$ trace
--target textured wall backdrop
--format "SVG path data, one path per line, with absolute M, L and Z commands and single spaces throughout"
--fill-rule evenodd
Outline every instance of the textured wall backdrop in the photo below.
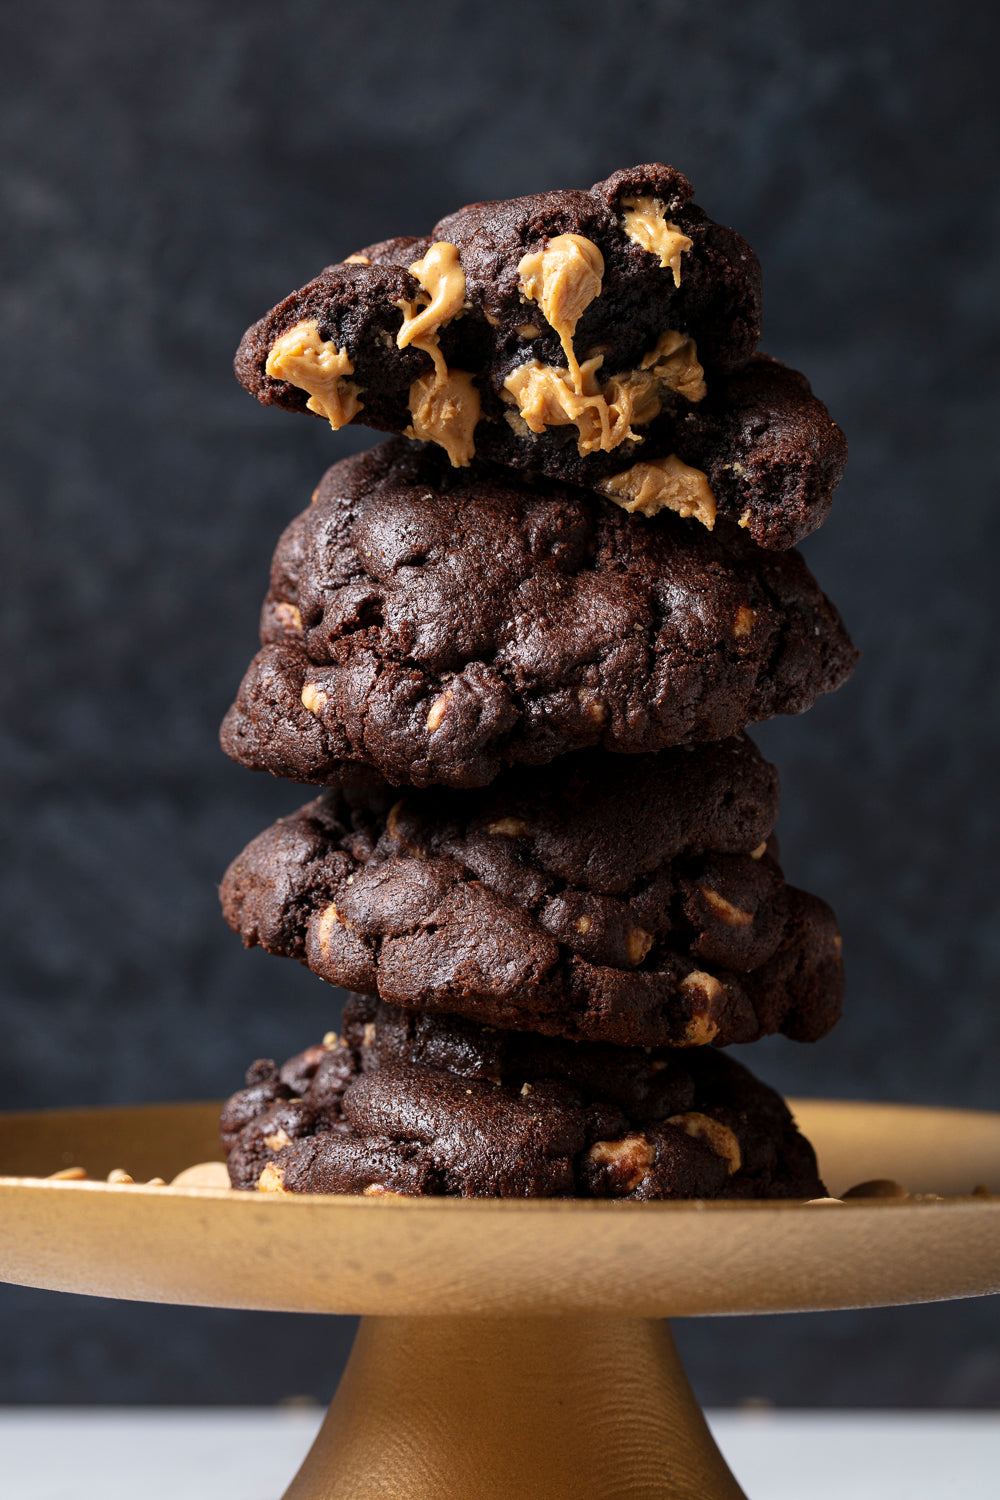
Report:
M 624 163 L 663 158 L 691 175 L 702 205 L 751 239 L 765 267 L 765 348 L 805 370 L 849 434 L 853 457 L 829 524 L 804 550 L 866 652 L 854 683 L 801 720 L 766 726 L 758 738 L 783 771 L 782 845 L 790 878 L 831 898 L 842 919 L 851 993 L 842 1027 L 816 1049 L 777 1041 L 754 1049 L 753 1067 L 785 1090 L 997 1107 L 1000 944 L 995 853 L 998 837 L 996 362 L 988 358 L 998 313 L 996 39 L 989 5 L 887 0 L 806 6 L 793 0 L 444 4 L 332 7 L 323 0 L 145 0 L 38 0 L 0 8 L 4 140 L 3 457 L 3 986 L 0 1100 L 4 1108 L 209 1096 L 230 1091 L 253 1056 L 286 1056 L 334 1023 L 337 995 L 294 965 L 243 952 L 219 919 L 213 887 L 230 857 L 268 821 L 304 800 L 300 791 L 234 768 L 216 750 L 216 727 L 251 653 L 271 548 L 328 463 L 374 440 L 258 407 L 232 380 L 229 360 L 244 326 L 323 265 L 383 236 L 420 232 L 464 201 L 588 183 Z M 350 1332 L 348 1323 L 115 1305 L 0 1287 L 0 1401 L 261 1401 L 331 1390 Z M 715 1402 L 755 1395 L 793 1404 L 988 1404 L 1000 1400 L 1000 1302 L 685 1326 L 682 1343 L 701 1395 Z

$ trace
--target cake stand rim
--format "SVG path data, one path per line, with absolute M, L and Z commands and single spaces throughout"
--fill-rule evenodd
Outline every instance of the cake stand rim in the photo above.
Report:
M 0 1278 L 20 1284 L 135 1300 L 294 1311 L 391 1315 L 597 1315 L 650 1317 L 813 1310 L 938 1300 L 1000 1292 L 1000 1196 L 855 1200 L 840 1205 L 809 1205 L 793 1199 L 623 1203 L 570 1200 L 401 1199 L 269 1194 L 11 1177 L 0 1179 Z M 955 1143 L 980 1131 L 977 1161 L 1000 1167 L 1000 1113 L 884 1105 L 871 1112 L 851 1101 L 832 1102 L 827 1119 L 860 1129 L 894 1121 L 897 1140 L 909 1141 L 917 1113 L 931 1142 Z M 209 1105 L 139 1107 L 133 1119 L 159 1128 L 208 1127 Z M 120 1109 L 88 1112 L 105 1143 L 123 1121 Z M 80 1118 L 80 1111 L 50 1111 L 48 1125 Z M 14 1118 L 0 1115 L 0 1149 Z M 156 1149 L 156 1132 L 142 1141 L 147 1156 Z M 29 1112 L 20 1112 L 17 1125 L 30 1127 Z

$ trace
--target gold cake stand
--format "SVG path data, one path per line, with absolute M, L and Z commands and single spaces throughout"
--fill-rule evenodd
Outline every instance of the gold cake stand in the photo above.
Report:
M 1000 1114 L 805 1100 L 792 1102 L 797 1119 L 816 1147 L 831 1192 L 870 1178 L 894 1178 L 922 1198 L 852 1200 L 843 1204 L 415 1200 L 254 1195 L 212 1188 L 170 1188 L 40 1180 L 55 1169 L 81 1164 L 95 1177 L 124 1166 L 134 1177 L 173 1176 L 191 1163 L 217 1157 L 215 1103 L 0 1115 L 0 1212 L 0 1278 L 24 1285 L 126 1299 L 220 1307 L 365 1315 L 346 1371 L 326 1421 L 284 1500 L 739 1500 L 741 1491 L 715 1446 L 674 1349 L 666 1317 L 881 1306 L 979 1295 L 1000 1291 L 1000 1201 L 980 1191 L 1000 1192 Z

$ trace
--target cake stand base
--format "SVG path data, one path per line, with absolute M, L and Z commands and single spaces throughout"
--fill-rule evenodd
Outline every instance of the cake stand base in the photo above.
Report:
M 666 1321 L 634 1318 L 582 1317 L 489 1318 L 432 1316 L 364 1318 L 339 1389 L 315 1441 L 284 1500 L 471 1500 L 735 1500 L 743 1496 L 713 1440 L 685 1374 Z

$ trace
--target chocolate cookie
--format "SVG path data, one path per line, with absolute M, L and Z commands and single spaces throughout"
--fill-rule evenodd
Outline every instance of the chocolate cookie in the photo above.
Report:
M 437 444 L 457 467 L 479 457 L 599 489 L 625 508 L 649 515 L 665 507 L 713 526 L 717 512 L 739 522 L 762 546 L 787 547 L 823 522 L 847 455 L 844 438 L 801 376 L 764 357 L 732 375 L 752 354 L 759 336 L 759 267 L 748 245 L 693 206 L 688 182 L 670 167 L 655 164 L 617 173 L 588 192 L 552 192 L 518 200 L 473 205 L 441 221 L 429 237 L 396 239 L 366 248 L 288 297 L 245 334 L 235 362 L 239 380 L 262 402 L 324 416 L 335 429 L 352 421 Z
M 345 761 L 369 764 L 394 783 L 476 786 L 490 782 L 504 762 L 544 763 L 567 751 L 594 744 L 629 754 L 724 737 L 753 721 L 803 710 L 847 679 L 858 657 L 837 614 L 796 553 L 762 553 L 736 527 L 690 528 L 672 512 L 637 520 L 583 489 L 541 480 L 529 487 L 501 469 L 453 470 L 437 451 L 396 440 L 336 465 L 326 473 L 308 510 L 289 526 L 276 551 L 262 622 L 263 649 L 252 663 L 222 729 L 222 745 L 233 760 L 295 780 L 320 784 L 339 780 Z
M 256 1063 L 222 1113 L 221 1132 L 234 1187 L 285 1192 L 521 1197 L 706 1198 L 810 1198 L 825 1196 L 811 1146 L 798 1132 L 784 1101 L 741 1066 L 708 1047 L 681 1052 L 610 1047 L 494 1031 L 448 1017 L 415 1015 L 357 996 L 345 1008 L 343 1038 L 332 1035 L 277 1069 L 269 1062 Z
M 625 758 L 588 750 L 544 769 L 507 771 L 485 792 L 412 791 L 402 798 L 383 783 L 362 781 L 328 793 L 261 834 L 230 866 L 220 890 L 225 918 L 246 944 L 298 959 L 330 983 L 371 993 L 400 1006 L 467 1016 L 485 1024 L 630 1046 L 744 1043 L 779 1030 L 803 1042 L 824 1036 L 839 1016 L 843 988 L 839 938 L 832 913 L 821 901 L 785 885 L 769 836 L 777 807 L 776 775 L 748 740 Z

